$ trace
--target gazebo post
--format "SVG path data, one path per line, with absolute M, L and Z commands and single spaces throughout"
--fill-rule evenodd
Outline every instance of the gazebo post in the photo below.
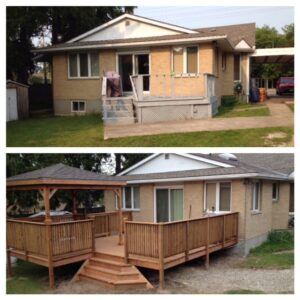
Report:
M 122 236 L 123 228 L 123 220 L 122 203 L 121 198 L 122 192 L 121 194 L 121 189 L 116 189 L 114 191 L 117 197 L 118 206 L 119 218 L 119 240 L 118 244 L 121 245 L 123 245 L 123 234 Z
M 77 204 L 76 191 L 72 190 L 72 209 L 73 217 L 76 213 L 77 215 Z
M 50 223 L 52 220 L 50 213 L 50 192 L 49 188 L 46 188 L 46 186 L 43 190 L 43 197 L 45 209 L 45 223 Z

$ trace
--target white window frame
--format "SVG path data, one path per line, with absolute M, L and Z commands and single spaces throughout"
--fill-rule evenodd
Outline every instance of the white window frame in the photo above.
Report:
M 279 182 L 273 182 L 272 185 L 272 201 L 274 202 L 278 202 L 279 200 L 280 187 Z M 273 198 L 273 187 L 274 183 L 276 186 L 276 198 Z
M 184 75 L 189 76 L 196 76 L 199 72 L 199 46 L 197 45 L 190 45 L 186 46 L 176 46 L 172 47 L 171 60 L 172 72 L 174 73 L 175 77 L 178 76 Z M 197 49 L 197 72 L 195 73 L 188 73 L 187 70 L 187 48 L 191 48 L 192 47 L 196 47 Z M 181 74 L 177 73 L 176 75 L 174 68 L 174 49 L 180 47 L 183 49 L 183 73 Z
M 234 79 L 235 84 L 236 83 L 241 82 L 242 78 L 241 80 L 242 69 L 241 58 L 241 54 L 234 54 L 234 56 L 238 55 L 239 57 L 239 68 L 240 66 L 239 75 L 239 79 Z M 234 70 L 234 63 L 235 59 L 233 62 L 233 72 Z
M 86 111 L 86 101 L 84 100 L 71 100 L 71 112 L 74 113 L 85 113 Z M 73 103 L 75 102 L 79 102 L 77 103 L 82 102 L 84 103 L 84 110 L 73 110 Z M 79 108 L 79 105 L 78 106 Z
M 203 206 L 205 212 L 207 209 L 207 190 L 206 185 L 209 184 L 216 184 L 216 190 L 215 209 L 215 213 L 228 213 L 232 212 L 232 181 L 228 180 L 224 180 L 220 181 L 206 181 L 204 184 L 204 198 L 203 196 L 204 201 Z M 228 211 L 220 211 L 220 184 L 222 183 L 230 183 L 230 210 Z
M 68 54 L 68 79 L 72 80 L 75 79 L 98 79 L 100 78 L 99 74 L 98 76 L 92 76 L 91 73 L 91 54 L 99 54 L 95 52 L 87 52 L 89 53 L 83 52 L 75 52 L 77 53 L 72 53 Z M 87 54 L 88 62 L 88 76 L 80 76 L 80 54 Z M 72 54 L 77 56 L 77 76 L 71 76 L 70 73 L 70 55 Z M 98 58 L 98 64 L 99 62 L 99 56 Z M 100 70 L 99 68 L 99 72 L 100 74 Z
M 251 212 L 254 213 L 260 213 L 261 211 L 262 202 L 261 204 L 262 198 L 262 182 L 258 181 L 253 181 L 251 185 L 251 204 Z M 259 207 L 255 208 L 255 195 L 257 194 L 255 190 L 256 190 L 257 184 L 259 184 L 259 191 L 258 196 L 259 198 L 257 202 Z
M 156 194 L 157 190 L 163 189 L 167 189 L 168 191 L 168 205 L 169 209 L 168 216 L 168 222 L 172 222 L 171 219 L 171 211 L 170 207 L 171 201 L 171 190 L 175 190 L 180 189 L 183 191 L 183 220 L 184 218 L 184 209 L 185 205 L 184 194 L 184 187 L 183 185 L 180 185 L 176 186 L 158 186 L 154 187 L 154 222 L 157 223 L 157 219 L 156 208 L 157 207 L 156 202 Z
M 140 186 L 126 186 L 130 188 L 131 188 L 131 208 L 126 208 L 125 190 L 125 188 L 122 188 L 122 210 L 127 211 L 140 211 L 140 206 L 139 208 L 135 208 L 134 205 L 134 188 L 139 188 L 140 191 Z M 118 205 L 117 198 L 115 198 L 116 205 L 116 209 L 118 209 Z M 141 206 L 140 200 L 139 198 L 139 203 Z

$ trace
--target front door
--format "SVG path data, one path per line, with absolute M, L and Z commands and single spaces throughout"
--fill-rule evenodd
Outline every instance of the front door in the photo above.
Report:
M 144 84 L 143 91 L 149 91 L 149 54 L 118 54 L 118 63 L 119 73 L 121 77 L 122 81 L 123 89 L 124 92 L 132 92 L 132 88 L 130 79 L 130 75 L 145 75 L 143 79 L 143 86 Z

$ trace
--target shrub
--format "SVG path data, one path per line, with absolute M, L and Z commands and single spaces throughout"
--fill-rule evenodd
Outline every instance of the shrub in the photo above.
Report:
M 221 101 L 221 105 L 227 107 L 233 106 L 234 105 L 238 103 L 238 100 L 236 96 L 234 95 L 225 95 L 227 96 L 222 96 Z
M 268 239 L 270 242 L 279 243 L 293 242 L 294 238 L 292 232 L 288 231 L 271 231 L 268 236 Z
M 294 228 L 294 216 L 293 216 L 289 218 L 288 226 L 291 228 Z

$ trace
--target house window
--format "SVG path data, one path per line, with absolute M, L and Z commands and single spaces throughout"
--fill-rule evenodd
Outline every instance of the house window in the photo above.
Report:
M 183 188 L 175 188 L 162 188 L 156 189 L 155 195 L 156 197 L 155 201 L 156 209 L 156 222 L 167 222 L 181 220 L 183 219 Z
M 234 55 L 234 81 L 240 81 L 241 79 L 241 75 L 240 77 L 241 73 L 240 75 L 241 72 L 240 67 L 241 69 L 240 60 L 240 55 Z
M 70 54 L 68 59 L 69 65 L 69 78 L 89 78 L 98 77 L 99 75 L 99 55 L 96 53 L 79 53 L 75 54 Z
M 230 212 L 231 210 L 231 182 L 214 182 L 210 183 L 206 183 L 205 188 L 206 191 L 205 196 L 205 201 L 204 206 L 208 211 L 219 212 Z
M 196 46 L 190 46 L 188 47 L 174 47 L 173 50 L 173 72 L 176 74 L 194 74 L 198 73 L 198 47 Z
M 72 101 L 71 104 L 71 111 L 74 112 L 85 112 L 85 103 L 86 105 L 85 101 Z
M 272 183 L 272 201 L 277 202 L 279 199 L 279 183 L 275 182 L 276 183 Z
M 227 59 L 227 55 L 228 54 L 224 53 L 222 55 L 222 70 L 225 71 L 226 71 Z
M 130 187 L 125 187 L 123 190 L 123 199 L 122 208 L 131 210 L 135 210 L 140 209 L 140 192 L 139 187 L 135 186 L 128 186 Z M 117 203 L 116 202 L 116 207 L 118 207 Z
M 260 211 L 261 209 L 261 183 L 259 182 L 254 182 L 252 185 L 252 201 L 251 210 L 254 211 Z

